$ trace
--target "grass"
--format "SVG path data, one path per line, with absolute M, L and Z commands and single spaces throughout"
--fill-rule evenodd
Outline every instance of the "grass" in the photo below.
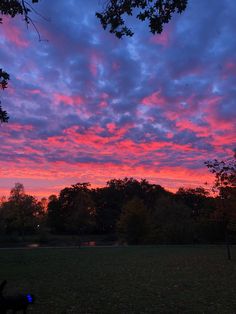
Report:
M 163 313 L 236 313 L 236 247 L 232 248 L 233 258 L 231 262 L 227 260 L 224 246 L 160 246 L 158 247 L 131 247 L 64 249 L 1 250 L 0 251 L 0 279 L 8 279 L 7 293 L 12 293 L 18 290 L 22 292 L 30 292 L 36 294 L 37 300 L 30 312 L 47 314 L 68 313 L 102 313 L 111 314 Z

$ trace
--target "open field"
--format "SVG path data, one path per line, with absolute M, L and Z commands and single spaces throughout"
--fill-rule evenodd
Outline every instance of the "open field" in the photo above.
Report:
M 38 300 L 29 313 L 57 314 L 68 313 L 117 313 L 121 314 L 140 313 L 236 313 L 236 247 L 232 248 L 233 261 L 227 261 L 225 248 L 221 246 L 159 246 L 155 247 L 131 247 L 64 249 L 1 250 L 0 251 L 0 280 L 8 279 L 7 293 L 11 293 L 17 290 L 34 293 Z

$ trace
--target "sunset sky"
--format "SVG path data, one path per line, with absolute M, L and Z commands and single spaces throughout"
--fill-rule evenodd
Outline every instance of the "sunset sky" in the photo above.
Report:
M 15 182 L 23 183 L 27 193 L 40 197 L 56 193 L 66 186 L 80 182 L 89 182 L 94 186 L 104 186 L 109 179 L 129 177 L 146 178 L 152 183 L 157 183 L 172 191 L 181 186 L 195 187 L 212 181 L 213 177 L 204 165 L 204 161 L 214 158 L 222 159 L 231 156 L 236 144 L 236 4 L 236 0 L 189 0 L 188 8 L 183 14 L 174 16 L 161 35 L 152 36 L 144 22 L 129 21 L 136 33 L 133 37 L 120 40 L 103 29 L 95 16 L 95 11 L 101 11 L 104 0 L 41 0 L 34 8 L 48 21 L 33 13 L 32 17 L 44 41 L 39 42 L 36 31 L 30 26 L 28 30 L 21 17 L 4 19 L 0 29 L 0 67 L 10 73 L 11 78 L 8 89 L 0 92 L 3 108 L 8 111 L 10 118 L 9 123 L 0 125 L 1 148 L 0 153 L 0 195 L 7 195 Z

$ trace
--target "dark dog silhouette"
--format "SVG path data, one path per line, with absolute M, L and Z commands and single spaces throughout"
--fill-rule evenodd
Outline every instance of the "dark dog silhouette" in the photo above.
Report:
M 7 282 L 5 279 L 1 284 L 0 287 L 0 314 L 6 314 L 10 310 L 14 313 L 18 313 L 16 312 L 21 311 L 25 314 L 27 313 L 27 309 L 29 305 L 30 304 L 34 303 L 35 297 L 31 294 L 19 294 L 11 296 L 4 296 L 3 294 L 3 290 Z

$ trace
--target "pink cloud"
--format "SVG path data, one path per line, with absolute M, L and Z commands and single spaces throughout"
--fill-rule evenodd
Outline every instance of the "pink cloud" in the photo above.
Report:
M 99 103 L 99 107 L 100 109 L 104 108 L 108 106 L 108 101 L 109 95 L 107 93 L 103 92 L 100 96 L 101 100 Z
M 166 48 L 167 47 L 169 46 L 170 42 L 170 30 L 169 32 L 166 28 L 161 34 L 158 34 L 150 37 L 150 42 L 156 44 L 160 45 Z
M 161 106 L 166 104 L 167 102 L 167 100 L 162 96 L 160 91 L 157 91 L 150 95 L 145 97 L 145 98 L 142 99 L 141 103 L 144 105 L 150 106 L 154 105 L 158 105 Z
M 29 41 L 27 40 L 23 37 L 23 33 L 19 27 L 19 26 L 17 27 L 12 19 L 7 17 L 4 17 L 3 20 L 3 25 L 0 27 L 3 28 L 3 33 L 2 33 L 5 38 L 5 40 L 10 42 L 14 44 L 18 47 L 21 48 L 25 48 L 29 46 Z
M 79 105 L 84 103 L 83 97 L 79 96 L 80 95 L 76 96 L 65 95 L 63 94 L 56 93 L 52 96 L 54 96 L 54 99 L 56 103 L 58 103 L 62 102 L 67 105 Z
M 106 125 L 108 130 L 110 133 L 114 133 L 115 129 L 116 131 L 116 127 L 115 123 L 109 123 Z
M 27 91 L 31 94 L 36 95 L 40 95 L 41 93 L 42 92 L 38 89 L 35 89 Z
M 12 131 L 22 132 L 23 131 L 32 131 L 34 127 L 32 126 L 34 125 L 25 125 L 17 123 L 10 123 L 3 128 L 5 128 L 5 132 Z
M 197 134 L 199 136 L 204 137 L 208 137 L 209 135 L 209 128 L 205 126 L 195 124 L 195 123 L 188 119 L 182 119 L 177 121 L 176 122 L 176 127 L 180 130 L 190 130 Z

